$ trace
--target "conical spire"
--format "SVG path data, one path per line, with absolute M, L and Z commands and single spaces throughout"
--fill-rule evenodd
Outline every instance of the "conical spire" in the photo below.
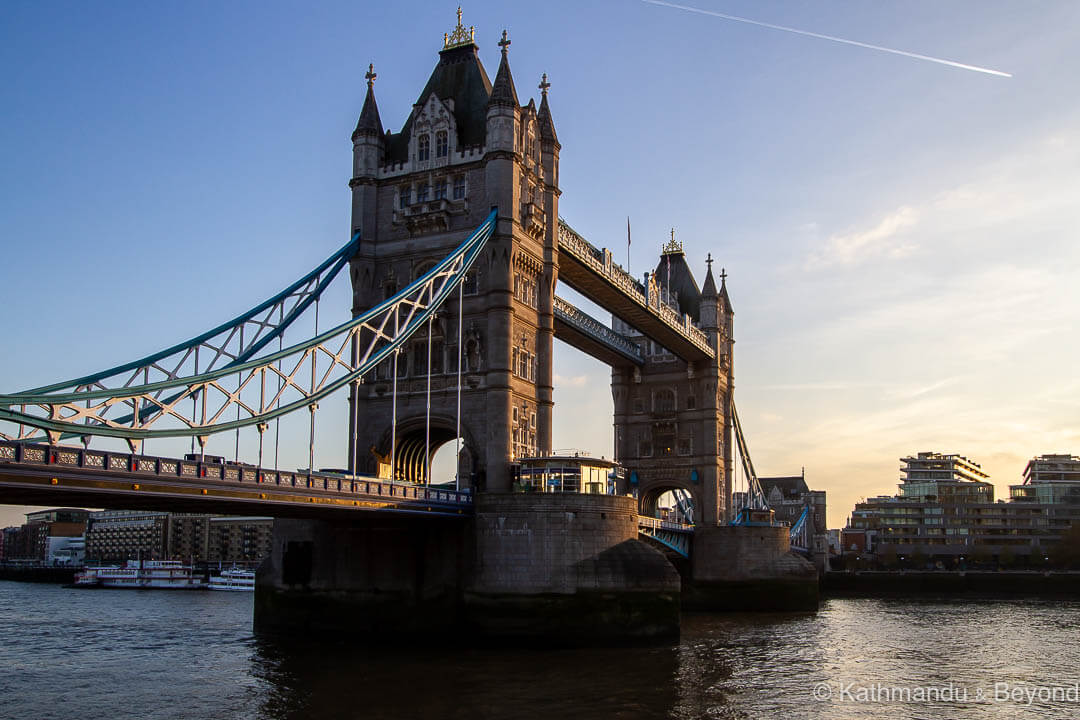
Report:
M 558 141 L 548 102 L 547 93 L 550 83 L 548 82 L 546 73 L 543 73 L 541 82 L 538 86 L 542 93 L 542 97 L 537 119 L 542 140 L 551 141 L 558 145 Z
M 518 98 L 508 63 L 508 46 L 512 43 L 508 38 L 506 30 L 504 30 L 499 45 L 502 52 L 501 62 L 493 85 L 489 102 L 489 106 L 496 105 L 507 105 L 515 108 L 519 106 Z
M 367 83 L 367 92 L 362 110 L 360 114 L 357 126 L 352 136 L 353 140 L 362 135 L 369 135 L 381 138 L 383 134 L 383 130 L 373 90 L 373 85 L 376 75 L 373 69 L 373 64 L 369 64 L 369 68 L 365 76 Z
M 726 313 L 733 313 L 733 308 L 731 304 L 726 286 L 726 279 L 727 275 L 726 270 L 722 267 L 721 274 L 721 286 L 719 292 L 719 299 L 723 308 Z
M 702 293 L 702 299 L 715 299 L 717 296 L 717 292 L 712 272 L 711 267 L 713 261 L 710 253 L 707 257 L 706 261 L 707 265 L 707 274 L 703 284 Z

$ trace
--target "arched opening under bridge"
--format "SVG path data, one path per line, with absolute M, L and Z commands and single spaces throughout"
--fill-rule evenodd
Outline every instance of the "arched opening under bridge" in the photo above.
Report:
M 398 481 L 425 484 L 453 485 L 455 481 L 454 470 L 454 460 L 458 446 L 454 418 L 437 417 L 433 415 L 429 426 L 424 417 L 414 418 L 398 422 L 396 429 L 396 450 L 392 455 L 390 451 L 392 433 L 390 429 L 385 430 L 378 455 L 388 464 L 393 456 L 394 467 L 393 478 Z M 467 431 L 463 427 L 460 441 L 460 471 L 462 488 L 471 487 L 477 468 L 473 443 L 469 440 Z M 430 461 L 431 477 L 428 477 L 428 465 Z
M 675 482 L 657 482 L 639 493 L 639 513 L 644 516 L 653 517 L 690 524 L 697 523 L 696 514 L 699 510 L 699 504 L 691 488 Z

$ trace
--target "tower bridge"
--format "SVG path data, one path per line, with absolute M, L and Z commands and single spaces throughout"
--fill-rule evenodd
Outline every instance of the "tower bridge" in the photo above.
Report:
M 384 129 L 375 97 L 375 69 L 368 65 L 364 103 L 353 136 L 351 241 L 319 268 L 248 313 L 191 340 L 107 371 L 0 397 L 0 419 L 14 428 L 0 437 L 0 500 L 33 503 L 53 496 L 118 507 L 253 509 L 276 517 L 274 551 L 259 573 L 255 623 L 263 628 L 366 632 L 459 632 L 569 639 L 662 636 L 677 632 L 679 607 L 801 607 L 816 604 L 816 576 L 811 565 L 789 553 L 789 529 L 769 521 L 734 411 L 733 312 L 723 272 L 718 289 L 709 260 L 701 289 L 674 234 L 654 271 L 638 281 L 559 217 L 559 144 L 544 74 L 539 99 L 521 103 L 510 67 L 508 34 L 499 40 L 500 62 L 493 83 L 480 60 L 474 32 L 460 24 L 446 35 L 435 67 L 400 131 Z M 522 463 L 552 455 L 553 391 L 552 351 L 555 337 L 611 366 L 616 460 L 625 470 L 607 492 L 518 492 Z M 316 417 L 322 399 L 349 392 L 348 454 L 341 472 L 315 472 Z M 309 415 L 309 470 L 283 473 L 277 466 L 277 422 L 292 412 Z M 323 289 L 347 264 L 352 287 L 351 320 L 320 331 L 317 314 Z M 454 489 L 432 486 L 431 457 L 447 442 L 457 446 Z M 141 455 L 145 440 L 190 436 L 193 452 L 182 459 Z M 214 433 L 237 433 L 237 452 L 231 463 L 207 462 L 200 449 Z M 591 317 L 555 294 L 560 281 L 613 314 L 610 323 Z M 744 465 L 755 522 L 732 505 L 736 453 Z M 299 316 L 314 312 L 315 335 L 286 347 L 283 337 Z M 259 457 L 248 466 L 238 460 L 240 429 L 259 433 Z M 684 524 L 656 519 L 658 498 L 670 491 L 677 496 Z M 125 439 L 130 453 L 106 453 L 89 449 L 93 436 Z M 680 556 L 681 577 L 663 554 L 639 541 L 639 536 Z

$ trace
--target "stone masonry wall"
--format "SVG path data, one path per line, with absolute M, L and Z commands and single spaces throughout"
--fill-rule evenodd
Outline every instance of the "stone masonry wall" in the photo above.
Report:
M 472 589 L 483 592 L 526 594 L 535 593 L 573 593 L 580 590 L 639 590 L 678 591 L 678 576 L 662 554 L 637 540 L 636 501 L 629 497 L 598 495 L 518 493 L 514 494 L 481 494 L 476 501 L 476 551 Z M 666 564 L 670 573 L 655 571 Z

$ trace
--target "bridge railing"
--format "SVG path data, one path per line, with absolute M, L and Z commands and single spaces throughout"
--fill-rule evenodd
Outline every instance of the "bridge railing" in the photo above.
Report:
M 579 309 L 562 298 L 555 296 L 553 303 L 553 312 L 565 322 L 601 343 L 639 362 L 644 362 L 644 358 L 640 348 L 637 344 Z
M 62 445 L 32 444 L 0 440 L 0 465 L 35 466 L 53 467 L 59 470 L 78 470 L 105 473 L 111 476 L 152 477 L 184 480 L 196 485 L 204 482 L 297 488 L 350 496 L 362 495 L 399 500 L 411 500 L 470 508 L 473 501 L 471 493 L 338 473 L 284 471 L 228 462 L 224 463 L 140 455 L 131 453 L 94 450 Z
M 560 218 L 558 235 L 560 250 L 567 252 L 620 290 L 629 298 L 642 307 L 651 310 L 663 321 L 710 355 L 713 351 L 709 344 L 707 335 L 701 330 L 693 325 L 688 315 L 683 315 L 659 297 L 649 298 L 646 287 L 617 264 L 613 262 L 609 251 L 598 249 L 587 241 Z
M 660 530 L 666 530 L 674 532 L 690 533 L 694 533 L 694 525 L 690 524 L 676 522 L 645 516 L 638 516 L 638 526 Z

